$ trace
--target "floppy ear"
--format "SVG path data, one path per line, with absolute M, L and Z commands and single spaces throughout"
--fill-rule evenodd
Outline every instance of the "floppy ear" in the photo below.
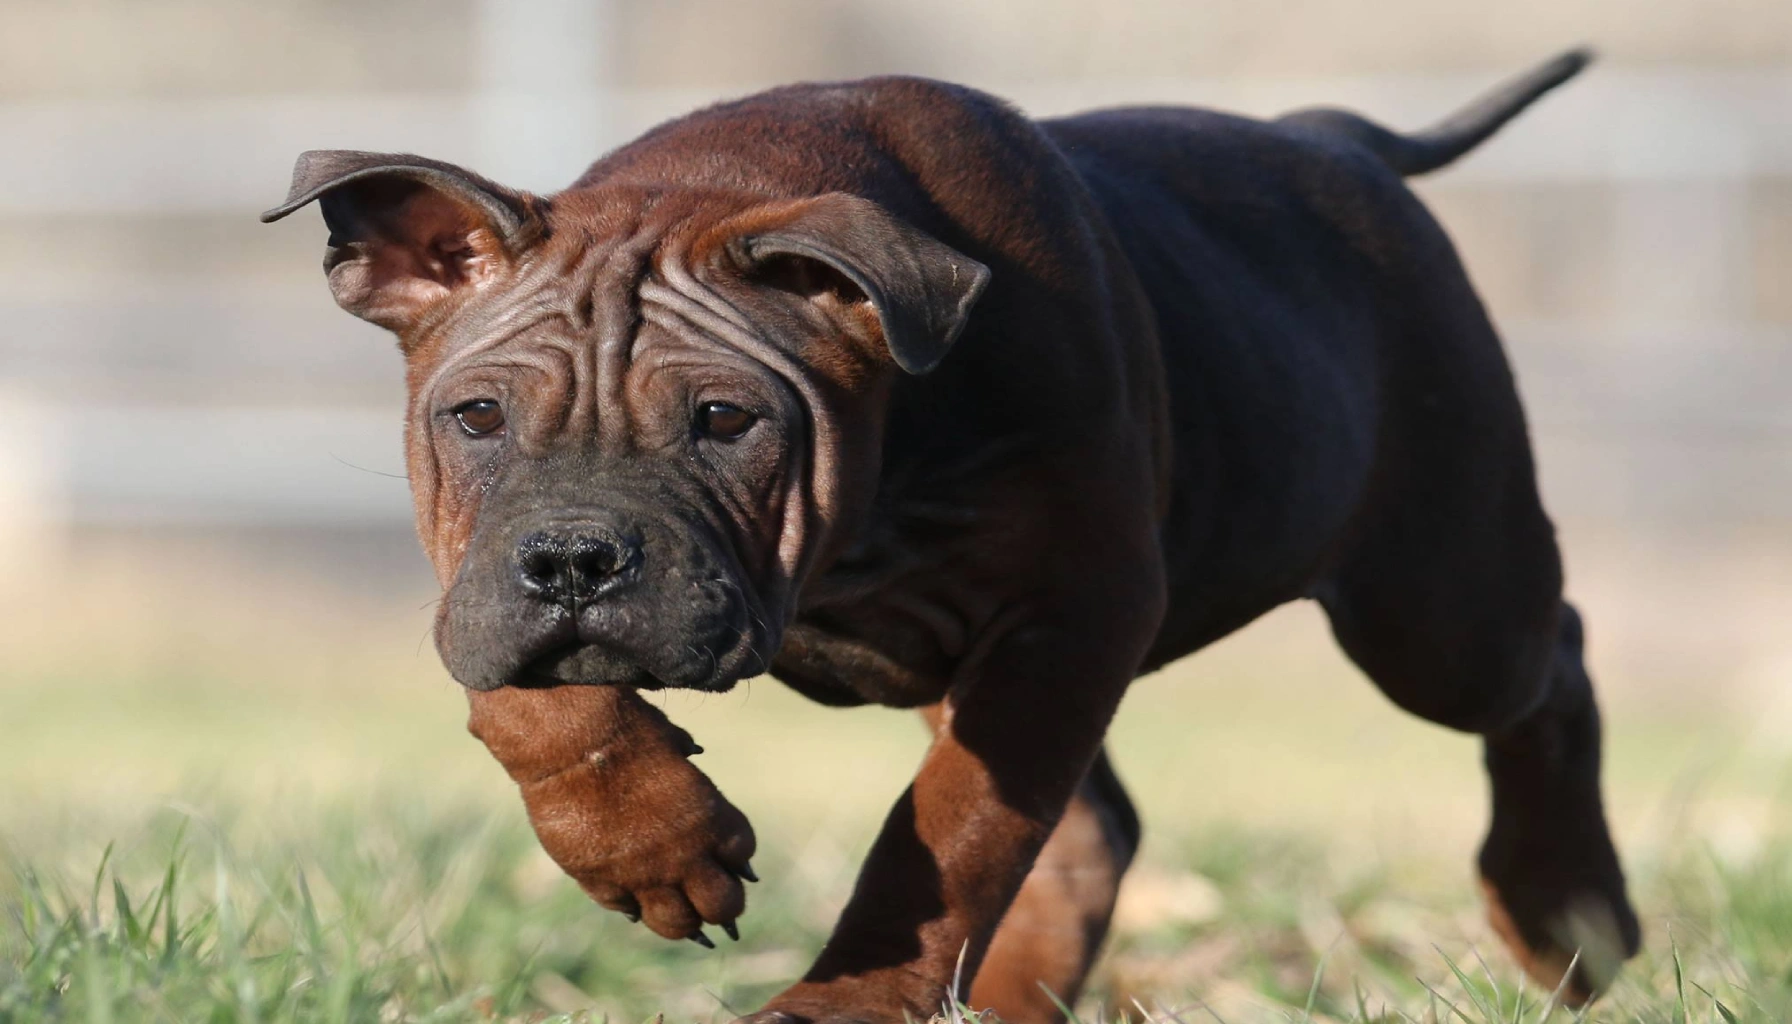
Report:
M 780 256 L 815 261 L 841 276 L 874 308 L 891 359 L 910 374 L 925 374 L 936 367 L 965 326 L 971 310 L 991 276 L 988 268 L 902 221 L 871 200 L 845 193 L 831 193 L 794 203 L 784 216 L 735 240 L 732 246 L 739 260 L 752 269 Z
M 317 199 L 330 232 L 324 265 L 335 300 L 349 313 L 400 333 L 431 307 L 460 289 L 479 286 L 541 234 L 540 200 L 505 188 L 453 165 L 414 156 L 346 151 L 309 151 L 298 156 L 287 201 L 261 215 L 262 222 L 276 221 Z

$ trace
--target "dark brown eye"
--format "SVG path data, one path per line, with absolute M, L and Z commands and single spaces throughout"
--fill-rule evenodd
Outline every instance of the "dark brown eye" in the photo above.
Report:
M 504 412 L 496 401 L 488 400 L 477 400 L 465 404 L 455 409 L 454 413 L 462 428 L 470 435 L 479 436 L 489 434 L 501 428 L 505 422 Z
M 709 437 L 729 440 L 739 438 L 751 428 L 757 417 L 743 409 L 726 403 L 707 403 L 698 410 L 697 425 L 699 432 Z

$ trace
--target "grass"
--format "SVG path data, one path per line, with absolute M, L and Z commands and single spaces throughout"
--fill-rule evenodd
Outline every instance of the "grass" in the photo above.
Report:
M 841 851 L 810 843 L 767 850 L 740 944 L 714 952 L 662 941 L 587 903 L 541 856 L 521 821 L 481 806 L 425 807 L 401 794 L 290 810 L 272 830 L 249 807 L 151 812 L 81 871 L 48 855 L 6 854 L 0 890 L 0 1021 L 282 1022 L 620 1020 L 725 1020 L 771 994 L 812 955 L 851 876 Z M 1085 1019 L 1149 1016 L 1159 1021 L 1420 1021 L 1516 1024 L 1547 1019 L 1549 995 L 1523 983 L 1464 899 L 1437 899 L 1426 879 L 1372 864 L 1339 865 L 1318 839 L 1221 827 L 1142 867 L 1095 985 L 1078 1010 Z M 1672 1022 L 1792 1019 L 1792 836 L 1737 861 L 1693 842 L 1639 873 L 1638 895 L 1649 912 L 1649 950 L 1586 1020 Z
M 151 566 L 129 545 L 83 548 L 78 592 L 0 604 L 9 638 L 0 687 L 0 1022 L 340 1022 L 606 1020 L 726 1021 L 802 972 L 838 911 L 877 823 L 920 757 L 924 735 L 911 714 L 820 709 L 762 681 L 720 698 L 670 697 L 667 710 L 708 748 L 699 763 L 752 818 L 763 844 L 741 942 L 713 951 L 661 940 L 586 901 L 538 850 L 504 775 L 464 732 L 465 703 L 424 644 L 430 591 L 360 595 L 355 586 L 179 556 Z M 1294 607 L 1133 691 L 1109 747 L 1146 820 L 1146 846 L 1127 882 L 1110 946 L 1076 1012 L 1086 1022 L 1408 1021 L 1520 1024 L 1551 1018 L 1546 994 L 1524 984 L 1480 916 L 1468 864 L 1487 812 L 1474 742 L 1401 716 L 1340 660 L 1313 610 Z M 1792 1020 L 1792 823 L 1785 820 L 1792 705 L 1747 682 L 1773 676 L 1767 661 L 1685 688 L 1676 661 L 1636 656 L 1659 631 L 1611 590 L 1587 601 L 1611 627 L 1593 634 L 1608 715 L 1608 802 L 1646 924 L 1648 949 L 1586 1020 L 1658 1023 Z

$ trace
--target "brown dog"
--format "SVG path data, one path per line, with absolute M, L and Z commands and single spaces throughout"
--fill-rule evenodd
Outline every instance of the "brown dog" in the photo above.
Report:
M 421 157 L 307 152 L 273 221 L 317 199 L 331 232 L 325 269 L 341 306 L 396 333 L 409 368 L 408 461 L 422 538 L 446 588 L 436 632 L 445 663 L 472 694 L 472 727 L 519 783 L 544 847 L 597 899 L 668 936 L 703 941 L 703 921 L 734 930 L 754 840 L 746 821 L 687 760 L 695 744 L 636 694 L 645 687 L 723 688 L 765 670 L 819 702 L 924 708 L 936 737 L 912 785 L 892 811 L 833 935 L 810 972 L 759 1015 L 815 1021 L 926 1019 L 949 995 L 961 951 L 972 1004 L 1020 1021 L 1058 1016 L 1041 985 L 1074 1000 L 1104 931 L 1139 825 L 1101 750 L 1104 731 L 1128 683 L 1293 599 L 1317 598 L 1348 655 L 1402 708 L 1486 738 L 1494 821 L 1479 863 L 1495 924 L 1533 974 L 1554 985 L 1577 947 L 1591 943 L 1570 988 L 1586 997 L 1639 942 L 1598 791 L 1600 728 L 1512 380 L 1497 339 L 1446 237 L 1400 179 L 1448 164 L 1586 62 L 1577 52 L 1530 72 L 1429 133 L 1401 137 L 1342 111 L 1307 111 L 1266 123 L 1190 109 L 1123 109 L 1036 123 L 980 92 L 908 77 L 783 88 L 680 118 L 604 158 L 564 193 L 537 198 Z

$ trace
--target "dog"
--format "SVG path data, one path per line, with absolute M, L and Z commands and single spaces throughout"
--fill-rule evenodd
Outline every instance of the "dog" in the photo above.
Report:
M 1314 108 L 1265 122 L 1192 108 L 1139 107 L 1037 121 L 976 90 L 907 76 L 779 88 L 674 119 L 600 159 L 564 192 L 537 197 L 415 155 L 305 152 L 273 222 L 316 200 L 330 231 L 325 267 L 337 303 L 398 336 L 408 378 L 407 459 L 421 537 L 445 590 L 434 634 L 446 665 L 472 699 L 471 727 L 517 780 L 543 845 L 595 898 L 667 936 L 710 944 L 704 922 L 735 934 L 755 839 L 746 820 L 688 760 L 698 746 L 639 695 L 662 686 L 716 692 L 764 672 L 822 704 L 921 708 L 934 736 L 913 783 L 890 813 L 833 933 L 808 974 L 747 1020 L 767 1023 L 923 1020 L 955 997 L 1014 1021 L 1056 1020 L 1089 971 L 1141 830 L 1101 744 L 1127 684 L 1298 598 L 1319 601 L 1343 650 L 1401 709 L 1484 739 L 1493 819 L 1477 864 L 1493 924 L 1531 975 L 1581 1001 L 1597 993 L 1640 940 L 1599 793 L 1600 723 L 1550 521 L 1541 507 L 1524 416 L 1501 344 L 1448 238 L 1403 181 L 1451 163 L 1589 60 L 1574 50 L 1511 81 L 1429 131 L 1403 136 L 1346 111 Z

